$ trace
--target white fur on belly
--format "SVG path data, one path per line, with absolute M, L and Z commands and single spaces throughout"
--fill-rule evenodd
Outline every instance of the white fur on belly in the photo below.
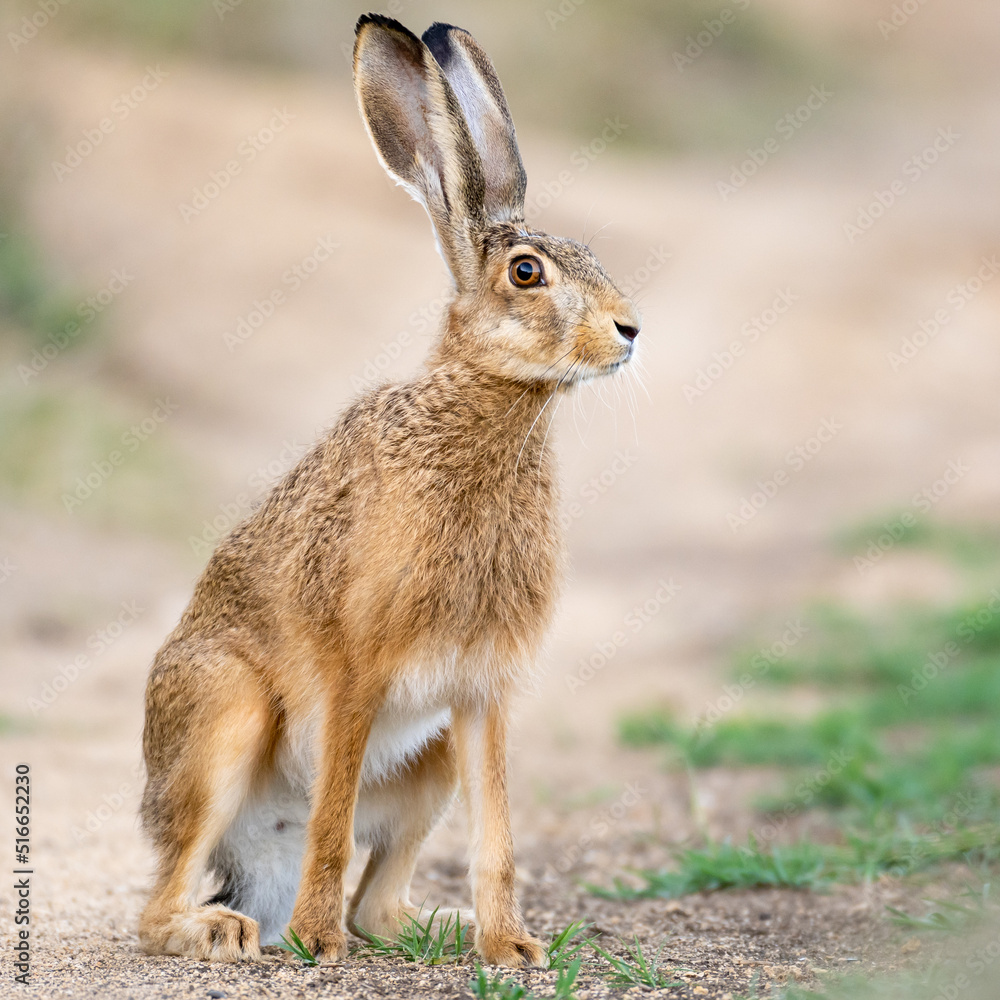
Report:
M 361 783 L 366 784 L 380 783 L 393 775 L 429 741 L 441 731 L 450 721 L 450 708 L 437 708 L 407 713 L 394 706 L 389 706 L 380 713 L 371 729 L 362 766 Z
M 290 919 L 299 884 L 306 826 L 309 814 L 309 801 L 298 790 L 279 778 L 266 791 L 247 800 L 215 851 L 216 858 L 228 869 L 234 862 L 239 874 L 238 908 L 259 922 L 261 944 L 272 944 L 278 942 Z

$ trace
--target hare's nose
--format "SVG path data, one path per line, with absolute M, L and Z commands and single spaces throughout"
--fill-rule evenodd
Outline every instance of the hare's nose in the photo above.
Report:
M 615 321 L 615 325 L 618 332 L 630 342 L 634 341 L 639 332 L 639 328 L 635 326 L 624 325 Z

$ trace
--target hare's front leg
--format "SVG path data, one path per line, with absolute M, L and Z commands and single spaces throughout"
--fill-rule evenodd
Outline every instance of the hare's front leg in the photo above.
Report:
M 344 875 L 352 854 L 355 805 L 364 755 L 374 716 L 372 701 L 356 691 L 346 696 L 334 698 L 327 708 L 318 774 L 314 783 L 300 887 L 289 926 L 316 956 L 333 962 L 345 958 L 348 951 L 343 925 Z
M 545 965 L 545 948 L 527 933 L 515 893 L 515 870 L 508 801 L 506 744 L 507 708 L 505 703 L 493 702 L 481 709 L 453 709 L 453 726 L 462 786 L 468 806 L 472 839 L 472 859 L 470 869 L 476 921 L 476 948 L 487 963 L 510 967 Z

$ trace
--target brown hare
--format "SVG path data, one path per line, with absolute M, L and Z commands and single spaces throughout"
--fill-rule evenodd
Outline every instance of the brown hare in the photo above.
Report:
M 420 846 L 461 783 L 473 830 L 470 867 L 478 952 L 488 964 L 542 965 L 545 947 L 527 933 L 517 901 L 507 785 L 506 739 L 511 698 L 527 684 L 557 596 L 562 559 L 553 464 L 545 446 L 553 395 L 621 368 L 631 358 L 640 318 L 586 246 L 535 231 L 523 221 L 525 177 L 506 100 L 491 62 L 467 31 L 438 22 L 419 39 L 396 21 L 371 13 L 357 23 L 353 73 L 361 113 L 381 163 L 426 209 L 455 286 L 426 369 L 408 381 L 372 389 L 350 405 L 335 426 L 215 550 L 179 623 L 158 652 L 148 679 L 143 747 L 148 772 L 141 817 L 159 855 L 158 877 L 140 921 L 140 939 L 146 951 L 218 960 L 255 959 L 290 926 L 313 952 L 330 962 L 346 956 L 343 878 L 356 840 L 371 851 L 346 915 L 348 928 L 392 936 L 411 907 L 408 889 Z M 206 904 L 198 900 L 200 882 L 213 871 L 221 887 Z

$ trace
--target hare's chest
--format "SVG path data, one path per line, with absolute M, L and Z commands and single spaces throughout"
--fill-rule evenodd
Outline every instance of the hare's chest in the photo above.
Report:
M 445 506 L 433 529 L 434 543 L 422 547 L 424 579 L 429 583 L 447 617 L 454 615 L 471 621 L 522 622 L 543 612 L 557 590 L 562 551 L 554 505 L 547 493 L 530 491 L 514 496 L 481 488 L 467 493 L 449 509 Z
M 484 474 L 474 475 L 451 467 L 410 479 L 407 491 L 385 492 L 365 514 L 364 530 L 357 533 L 359 546 L 352 559 L 361 570 L 340 595 L 341 617 L 352 634 L 379 637 L 383 644 L 405 650 L 504 650 L 504 658 L 535 648 L 550 618 L 559 584 L 561 550 L 555 513 L 547 484 L 535 481 L 514 492 Z M 422 685 L 436 686 L 437 680 L 421 668 Z

